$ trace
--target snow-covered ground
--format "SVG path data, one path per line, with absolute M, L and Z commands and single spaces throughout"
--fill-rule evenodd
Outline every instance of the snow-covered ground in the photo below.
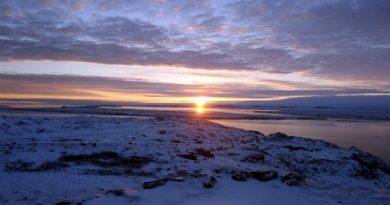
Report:
M 0 116 L 0 168 L 0 204 L 84 204 L 88 205 L 101 204 L 165 204 L 169 205 L 180 204 L 249 204 L 390 204 L 390 167 L 380 159 L 354 148 L 344 149 L 324 141 L 288 136 L 281 133 L 265 136 L 261 133 L 226 127 L 203 119 L 157 117 L 150 119 L 135 119 L 123 117 L 76 116 L 62 117 L 20 116 Z

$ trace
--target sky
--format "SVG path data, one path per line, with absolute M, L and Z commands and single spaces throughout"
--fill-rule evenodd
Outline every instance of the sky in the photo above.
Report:
M 325 96 L 361 96 L 390 95 L 390 0 L 246 0 L 242 1 L 218 0 L 122 0 L 78 0 L 41 0 L 21 1 L 1 0 L 0 5 L 0 99 L 59 99 L 174 103 L 191 102 L 195 97 L 206 96 L 213 101 L 277 100 L 298 97 Z

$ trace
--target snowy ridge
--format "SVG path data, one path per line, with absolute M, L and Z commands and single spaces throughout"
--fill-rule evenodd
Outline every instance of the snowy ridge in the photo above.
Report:
M 159 117 L 152 119 L 141 119 L 106 117 L 43 117 L 3 116 L 0 120 L 1 166 L 0 179 L 1 183 L 0 204 L 200 204 L 285 204 L 390 204 L 390 167 L 383 160 L 354 148 L 344 149 L 332 144 L 319 140 L 288 136 L 282 133 L 276 133 L 269 136 L 256 132 L 227 127 L 201 119 Z

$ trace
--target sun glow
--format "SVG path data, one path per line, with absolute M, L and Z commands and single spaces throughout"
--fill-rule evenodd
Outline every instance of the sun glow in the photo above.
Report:
M 208 98 L 206 97 L 197 97 L 196 99 L 195 97 L 196 108 L 196 112 L 200 114 L 204 112 L 205 108 L 204 108 L 206 101 L 207 103 Z

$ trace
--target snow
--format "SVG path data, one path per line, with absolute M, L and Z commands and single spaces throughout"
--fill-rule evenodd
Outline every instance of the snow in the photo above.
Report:
M 290 203 L 301 204 L 303 205 L 316 203 L 331 204 L 332 201 L 311 195 L 307 195 L 306 190 L 298 188 L 293 188 L 282 185 L 276 181 L 259 184 L 259 181 L 251 180 L 242 183 L 234 181 L 227 177 L 223 177 L 218 180 L 218 186 L 211 190 L 205 189 L 196 182 L 170 183 L 158 189 L 147 190 L 142 193 L 143 200 L 135 200 L 130 204 L 185 204 L 192 205 L 201 204 L 222 204 L 226 205 L 247 204 L 285 204 Z M 111 204 L 128 204 L 130 200 L 119 200 L 115 197 L 110 195 L 93 200 L 86 203 L 88 205 L 92 205 L 107 204 L 108 201 Z
M 289 137 L 282 134 L 267 136 L 257 133 L 224 126 L 199 118 L 160 117 L 145 119 L 140 119 L 124 117 L 80 116 L 9 116 L 3 115 L 0 119 L 1 170 L 0 175 L 0 204 L 53 204 L 60 203 L 96 205 L 97 204 L 191 204 L 277 204 L 390 204 L 390 183 L 389 166 L 379 158 L 354 148 L 345 149 L 323 141 L 296 137 Z M 279 175 L 277 179 L 264 182 L 251 177 L 245 181 L 236 181 L 231 178 L 232 173 L 262 171 L 275 170 Z M 283 182 L 282 178 L 291 172 L 298 173 L 305 179 L 296 186 L 289 186 Z M 151 189 L 143 189 L 143 182 L 164 179 L 166 183 Z M 201 185 L 212 176 L 217 179 L 216 185 L 208 190 Z M 185 158 L 189 154 L 197 160 Z

